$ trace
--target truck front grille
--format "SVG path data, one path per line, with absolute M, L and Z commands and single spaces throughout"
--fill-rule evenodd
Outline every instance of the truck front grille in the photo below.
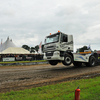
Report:
M 56 48 L 55 44 L 54 46 L 49 46 L 44 48 L 44 52 L 54 51 Z
M 53 56 L 53 52 L 46 52 L 46 56 Z

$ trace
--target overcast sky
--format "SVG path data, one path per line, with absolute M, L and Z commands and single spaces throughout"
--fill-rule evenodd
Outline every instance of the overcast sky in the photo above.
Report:
M 45 36 L 49 35 L 51 33 L 55 33 L 59 30 L 64 33 L 71 34 L 73 35 L 74 41 L 74 49 L 76 52 L 76 49 L 85 45 L 87 45 L 85 46 L 91 45 L 91 49 L 95 49 L 100 50 L 100 0 L 0 0 L 0 39 L 2 39 L 4 43 L 9 35 L 9 38 L 13 40 L 14 44 L 19 47 L 20 47 L 25 44 L 31 47 L 33 47 L 40 44 L 40 42 L 44 43 Z

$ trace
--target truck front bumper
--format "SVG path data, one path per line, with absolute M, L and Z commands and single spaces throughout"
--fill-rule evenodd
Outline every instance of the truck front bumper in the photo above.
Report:
M 60 52 L 59 51 L 55 51 L 55 53 L 54 51 L 52 56 L 45 55 L 47 54 L 45 52 L 44 55 L 43 59 L 46 60 L 64 60 L 64 57 L 60 57 Z

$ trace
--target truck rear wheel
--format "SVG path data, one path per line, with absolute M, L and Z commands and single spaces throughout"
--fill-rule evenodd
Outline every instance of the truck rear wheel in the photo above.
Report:
M 49 64 L 53 65 L 57 65 L 58 63 L 58 61 L 54 60 L 49 60 L 49 62 L 48 60 Z
M 86 63 L 86 66 L 92 67 L 95 66 L 96 62 L 96 60 L 94 56 L 91 56 L 88 63 Z
M 68 66 L 69 64 L 70 66 L 73 61 L 72 56 L 68 54 L 66 54 L 64 58 L 64 61 L 62 61 L 63 64 L 67 66 Z

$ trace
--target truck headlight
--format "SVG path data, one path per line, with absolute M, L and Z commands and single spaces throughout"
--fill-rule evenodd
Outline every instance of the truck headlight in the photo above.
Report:
M 56 55 L 60 55 L 60 52 L 59 51 L 55 51 L 54 54 Z

